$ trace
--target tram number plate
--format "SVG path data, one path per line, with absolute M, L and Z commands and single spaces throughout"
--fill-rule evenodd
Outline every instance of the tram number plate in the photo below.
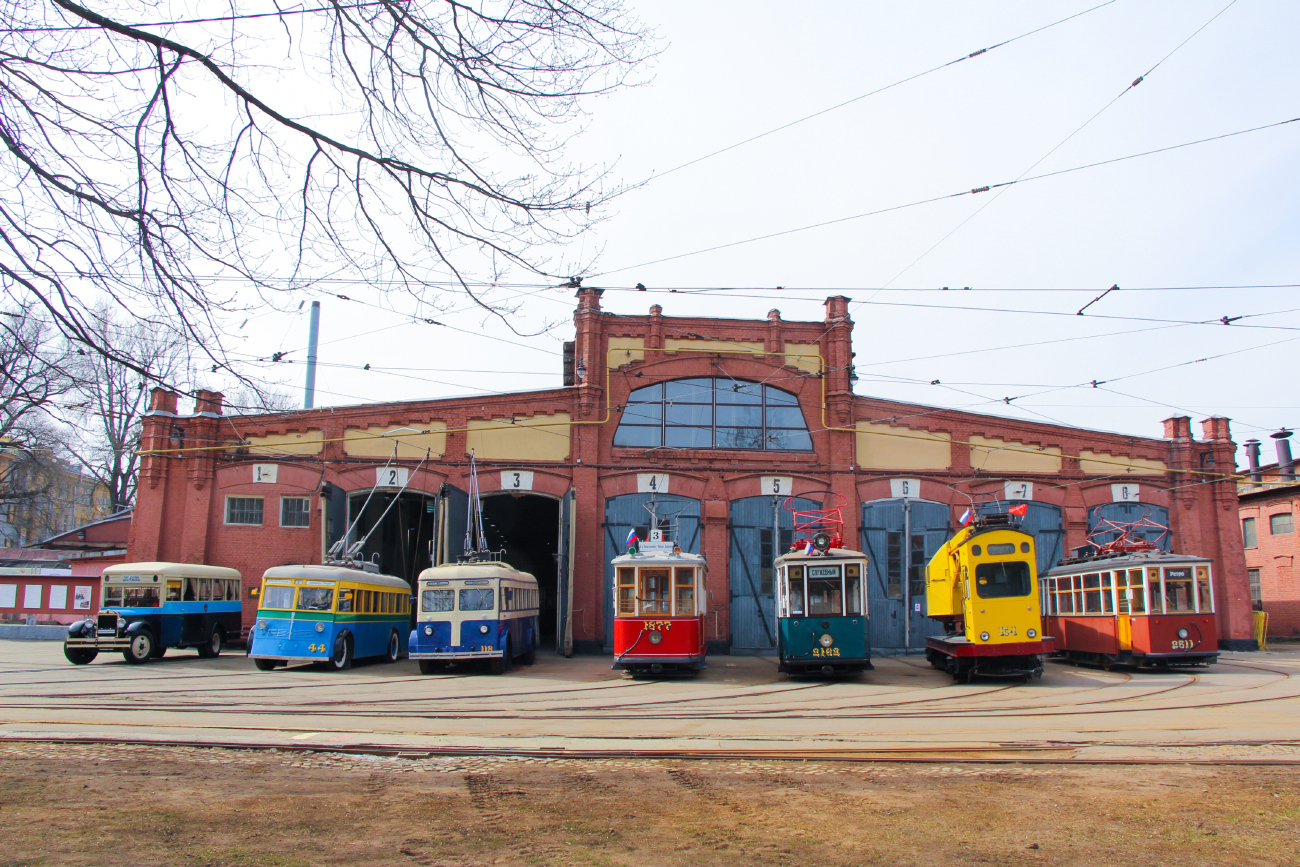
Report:
M 1195 646 L 1192 640 L 1175 639 L 1171 641 L 1171 649 L 1176 650 L 1190 650 Z
M 999 635 L 1003 637 L 1018 635 L 1016 627 L 1000 627 L 999 631 Z
M 818 647 L 812 650 L 811 655 L 815 657 L 840 657 L 840 649 L 837 647 L 826 648 Z
M 643 627 L 646 630 L 655 630 L 666 631 L 671 629 L 672 623 L 671 621 L 645 621 Z

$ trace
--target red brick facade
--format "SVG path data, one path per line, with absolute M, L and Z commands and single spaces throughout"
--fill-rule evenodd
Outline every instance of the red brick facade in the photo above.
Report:
M 1300 637 L 1300 575 L 1296 573 L 1295 561 L 1300 554 L 1300 537 L 1296 533 L 1297 515 L 1300 511 L 1300 488 L 1292 478 L 1281 478 L 1275 466 L 1263 468 L 1262 484 L 1241 487 L 1239 515 L 1243 522 L 1254 521 L 1254 544 L 1244 548 L 1247 570 L 1258 570 L 1259 607 L 1268 614 L 1268 634 L 1272 636 Z
M 1221 639 L 1246 642 L 1251 636 L 1250 603 L 1233 480 L 1216 476 L 1213 468 L 1232 469 L 1234 450 L 1226 418 L 1202 422 L 1203 440 L 1193 439 L 1188 418 L 1169 419 L 1164 438 L 1137 438 L 854 396 L 849 299 L 829 298 L 824 322 L 784 322 L 774 310 L 765 321 L 665 317 L 656 305 L 645 317 L 603 313 L 598 289 L 579 290 L 574 354 L 582 381 L 569 387 L 529 393 L 340 407 L 233 418 L 221 416 L 221 395 L 201 391 L 194 416 L 177 415 L 176 395 L 158 390 L 143 435 L 144 457 L 129 558 L 200 562 L 237 568 L 251 587 L 266 568 L 289 562 L 320 562 L 324 552 L 323 505 L 317 507 L 325 482 L 346 492 L 368 491 L 387 457 L 359 455 L 366 436 L 407 428 L 392 439 L 424 437 L 400 463 L 411 471 L 410 489 L 434 495 L 448 485 L 465 490 L 470 443 L 479 442 L 478 462 L 484 494 L 501 490 L 498 469 L 531 470 L 533 494 L 574 497 L 571 646 L 595 651 L 604 634 L 607 500 L 638 491 L 638 473 L 668 473 L 673 495 L 700 501 L 701 551 L 709 562 L 710 640 L 725 646 L 731 634 L 728 576 L 731 503 L 759 495 L 762 476 L 792 477 L 795 493 L 831 491 L 845 497 L 845 539 L 858 539 L 862 504 L 897 497 L 893 480 L 920 480 L 920 499 L 948 507 L 955 519 L 973 497 L 987 499 L 1012 484 L 1032 483 L 1032 500 L 1062 509 L 1066 549 L 1084 544 L 1090 507 L 1112 502 L 1117 481 L 1140 485 L 1142 502 L 1167 508 L 1177 551 L 1214 559 Z M 628 392 L 656 382 L 706 376 L 769 383 L 797 396 L 814 446 L 811 451 L 639 448 L 612 445 Z M 227 496 L 311 496 L 309 528 L 281 528 L 269 504 L 261 527 L 225 524 Z M 254 464 L 277 464 L 274 484 L 254 482 Z M 438 442 L 440 452 L 415 471 L 428 442 Z

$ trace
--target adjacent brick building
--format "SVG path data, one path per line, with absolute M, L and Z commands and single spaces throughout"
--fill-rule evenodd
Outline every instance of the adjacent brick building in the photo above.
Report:
M 1285 431 L 1274 439 L 1279 442 L 1279 463 L 1258 467 L 1258 445 L 1253 440 L 1246 443 L 1252 459 L 1249 479 L 1239 486 L 1239 507 L 1249 588 L 1255 608 L 1269 613 L 1268 632 L 1270 636 L 1287 637 L 1300 636 L 1300 575 L 1296 574 L 1295 561 L 1300 553 L 1300 538 L 1296 531 L 1296 515 L 1300 510 L 1300 486 L 1296 484 L 1295 468 L 1287 441 L 1290 435 Z
M 968 505 L 1004 509 L 1010 499 L 1029 503 L 1024 526 L 1038 537 L 1042 566 L 1081 544 L 1099 519 L 1151 516 L 1170 526 L 1176 550 L 1213 559 L 1222 646 L 1251 647 L 1250 602 L 1232 477 L 1234 450 L 1227 418 L 1205 419 L 1198 441 L 1186 416 L 1168 419 L 1162 438 L 1132 437 L 856 396 L 848 298 L 828 298 L 824 321 L 748 320 L 667 317 L 657 305 L 644 316 L 602 312 L 599 289 L 580 289 L 563 388 L 511 394 L 361 405 L 239 417 L 223 416 L 221 394 L 200 391 L 193 415 L 179 415 L 176 395 L 157 389 L 144 427 L 142 468 L 129 552 L 131 559 L 202 562 L 240 569 L 250 590 L 267 567 L 317 561 L 348 528 L 384 570 L 412 579 L 428 562 L 453 560 L 463 549 L 470 452 L 476 456 L 490 541 L 542 583 L 545 628 L 565 652 L 599 652 L 611 645 L 610 561 L 631 528 L 648 526 L 650 502 L 684 548 L 706 556 L 710 652 L 762 653 L 773 646 L 771 558 L 789 544 L 790 514 L 781 506 L 793 494 L 802 507 L 843 506 L 846 540 L 869 553 L 873 644 L 884 653 L 920 648 L 935 628 L 924 615 L 923 567 Z M 255 604 L 246 593 L 245 624 L 251 622 Z

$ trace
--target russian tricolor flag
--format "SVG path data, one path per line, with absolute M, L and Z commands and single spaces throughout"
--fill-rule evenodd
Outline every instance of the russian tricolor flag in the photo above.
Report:
M 630 532 L 626 542 L 626 547 L 632 548 L 638 540 L 638 535 L 635 528 L 630 531 Z
M 974 514 L 972 510 L 968 508 L 962 515 L 959 520 L 960 526 L 966 526 L 973 520 Z

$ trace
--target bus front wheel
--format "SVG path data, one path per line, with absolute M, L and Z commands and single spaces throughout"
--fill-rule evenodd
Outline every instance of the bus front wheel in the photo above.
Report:
M 333 668 L 340 671 L 351 669 L 353 660 L 353 648 L 351 638 L 347 633 L 342 633 L 335 640 L 331 663 Z
M 428 675 L 440 673 L 444 669 L 444 665 L 433 660 L 419 660 L 419 670 L 422 675 Z
M 97 656 L 97 651 L 81 648 L 70 648 L 65 646 L 64 651 L 65 658 L 74 665 L 86 665 L 93 661 Z
M 254 661 L 256 668 L 260 671 L 272 671 L 280 665 L 280 660 L 261 658 L 256 658 Z
M 499 675 L 504 673 L 510 668 L 512 659 L 512 649 L 510 639 L 507 638 L 504 650 L 501 656 L 490 661 L 490 672 L 495 675 Z
M 151 634 L 146 631 L 140 631 L 133 635 L 127 648 L 123 654 L 127 662 L 133 664 L 144 664 L 154 653 L 155 643 Z

